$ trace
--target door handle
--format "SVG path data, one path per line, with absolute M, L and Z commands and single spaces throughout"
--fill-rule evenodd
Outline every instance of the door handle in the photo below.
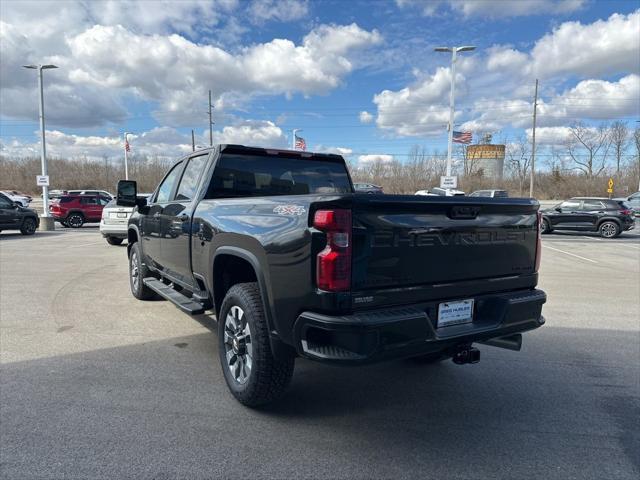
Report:
M 185 222 L 189 220 L 190 218 L 190 216 L 185 213 L 183 213 L 178 217 L 181 222 Z
M 160 213 L 158 212 L 156 212 L 153 216 L 153 218 L 158 218 L 160 217 Z

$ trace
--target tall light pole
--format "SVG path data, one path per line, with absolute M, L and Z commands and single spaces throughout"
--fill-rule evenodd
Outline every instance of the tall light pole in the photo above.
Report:
M 45 69 L 53 69 L 59 67 L 49 64 L 47 65 L 24 65 L 24 68 L 38 70 L 39 100 L 39 118 L 41 134 L 41 158 L 42 176 L 48 176 L 46 153 L 45 132 L 44 104 L 43 89 L 43 76 L 42 71 Z M 40 225 L 41 230 L 54 230 L 54 221 L 49 212 L 48 184 L 42 187 L 43 191 L 43 209 L 44 209 Z
M 457 59 L 457 53 L 467 51 L 471 51 L 475 50 L 476 46 L 461 46 L 459 47 L 438 47 L 433 50 L 437 52 L 451 52 L 451 76 L 450 99 L 450 106 L 448 130 L 448 150 L 446 172 L 446 176 L 451 176 L 452 156 L 452 146 L 455 97 L 455 70 Z

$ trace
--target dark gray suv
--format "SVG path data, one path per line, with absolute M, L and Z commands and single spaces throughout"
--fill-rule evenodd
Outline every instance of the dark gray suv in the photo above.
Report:
M 632 211 L 621 202 L 605 198 L 585 197 L 574 197 L 542 212 L 543 217 L 541 233 L 550 233 L 555 230 L 587 231 L 598 232 L 605 238 L 614 238 L 624 231 L 633 229 L 635 224 Z

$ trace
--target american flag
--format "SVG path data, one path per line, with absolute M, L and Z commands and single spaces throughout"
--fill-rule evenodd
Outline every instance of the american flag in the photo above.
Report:
M 130 152 L 130 146 L 127 138 L 125 138 L 125 148 L 126 152 Z
M 299 150 L 306 151 L 306 143 L 304 139 L 305 138 L 299 137 L 300 136 L 294 134 L 295 136 L 295 149 Z
M 456 143 L 468 144 L 471 143 L 472 139 L 472 132 L 465 132 L 453 131 L 453 137 L 452 141 Z

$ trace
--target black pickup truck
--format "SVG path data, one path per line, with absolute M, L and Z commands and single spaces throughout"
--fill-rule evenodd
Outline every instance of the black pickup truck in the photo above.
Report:
M 149 200 L 138 198 L 135 181 L 121 181 L 118 185 L 118 205 L 137 207 L 128 224 L 128 248 L 131 290 L 138 300 L 160 295 L 191 315 L 213 310 L 217 315 L 219 355 L 226 381 L 233 395 L 245 405 L 258 406 L 281 396 L 291 379 L 296 355 L 333 364 L 354 365 L 389 359 L 415 357 L 427 362 L 451 357 L 457 363 L 476 363 L 480 352 L 472 344 L 478 342 L 519 351 L 522 333 L 544 324 L 541 310 L 547 296 L 536 288 L 541 250 L 538 205 L 533 199 L 404 196 L 400 195 L 356 195 L 343 158 L 335 155 L 224 145 L 195 152 L 175 163 Z

